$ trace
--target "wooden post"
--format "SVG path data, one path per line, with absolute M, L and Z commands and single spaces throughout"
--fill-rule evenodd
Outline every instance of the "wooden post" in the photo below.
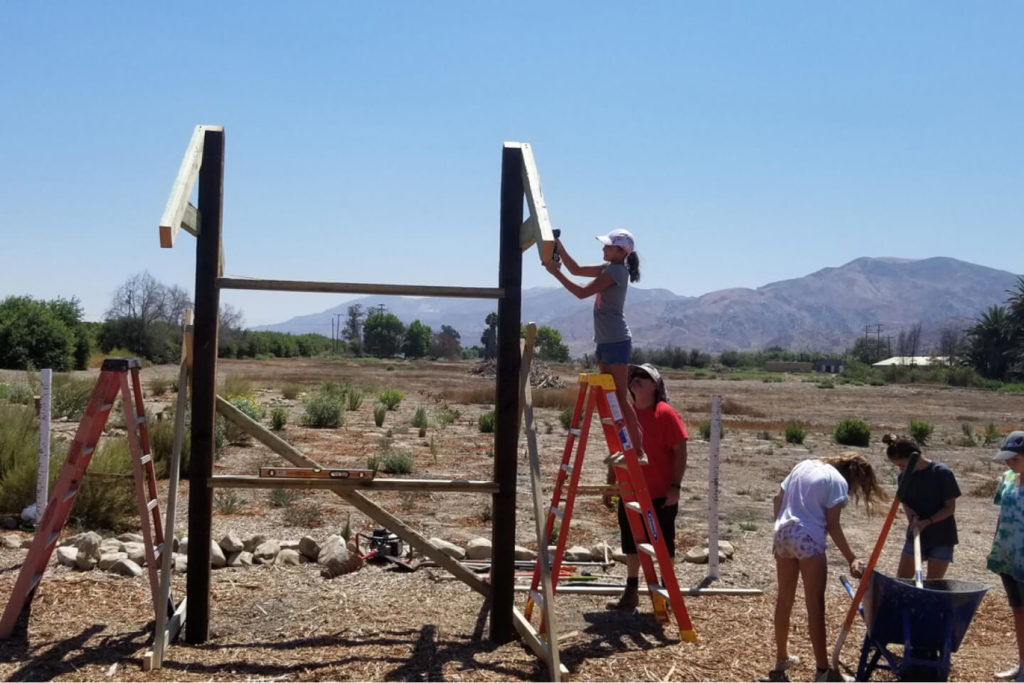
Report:
M 206 130 L 198 186 L 198 209 L 201 228 L 197 237 L 196 264 L 194 346 L 189 507 L 189 533 L 186 623 L 186 641 L 194 645 L 208 640 L 209 626 L 212 519 L 212 490 L 209 485 L 214 457 L 215 393 L 218 331 L 219 293 L 216 282 L 218 276 L 222 226 L 223 181 L 225 138 L 223 130 Z
M 509 642 L 515 635 L 513 619 L 515 557 L 517 460 L 519 420 L 519 391 L 522 260 L 520 241 L 520 229 L 523 223 L 524 186 L 522 179 L 523 157 L 521 148 L 506 145 L 503 149 L 500 205 L 499 287 L 504 295 L 498 302 L 495 444 L 494 451 L 494 477 L 499 489 L 493 496 L 492 559 L 491 578 L 491 639 L 498 643 Z
M 710 445 L 708 479 L 708 538 L 709 558 L 707 579 L 714 580 L 719 578 L 719 559 L 718 555 L 719 543 L 719 488 L 721 424 L 721 410 L 722 400 L 720 395 L 713 395 L 710 428 Z
M 40 400 L 38 413 L 40 425 L 40 435 L 38 457 L 36 505 L 36 513 L 35 522 L 37 526 L 41 523 L 47 503 L 48 497 L 50 446 L 52 369 L 43 369 L 40 373 Z

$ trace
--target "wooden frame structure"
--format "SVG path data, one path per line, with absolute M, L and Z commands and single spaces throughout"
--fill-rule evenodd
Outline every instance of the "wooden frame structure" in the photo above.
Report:
M 542 261 L 552 258 L 554 239 L 532 152 L 528 143 L 506 142 L 502 149 L 498 281 L 497 288 L 296 281 L 223 277 L 222 221 L 225 136 L 222 126 L 197 126 L 189 143 L 159 226 L 161 247 L 171 248 L 180 228 L 196 236 L 195 295 L 196 302 L 194 326 L 189 521 L 189 535 L 185 640 L 195 645 L 209 639 L 212 497 L 214 487 L 303 488 L 329 489 L 490 600 L 492 641 L 504 643 L 515 635 L 514 599 L 517 457 L 520 422 L 520 347 L 522 252 L 536 244 Z M 492 481 L 374 479 L 369 481 L 291 478 L 285 481 L 268 478 L 212 475 L 215 417 L 217 412 L 297 467 L 321 467 L 317 463 L 215 395 L 218 336 L 219 292 L 230 289 L 492 298 L 498 300 L 498 333 L 494 447 L 494 476 Z M 492 568 L 490 584 L 447 555 L 412 528 L 364 496 L 361 489 L 478 492 L 493 495 Z M 198 181 L 197 207 L 188 201 Z M 531 213 L 524 221 L 524 197 Z

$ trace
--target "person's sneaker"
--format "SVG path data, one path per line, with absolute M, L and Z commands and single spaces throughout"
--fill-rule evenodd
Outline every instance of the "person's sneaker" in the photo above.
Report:
M 783 682 L 788 683 L 790 680 L 784 670 L 774 669 L 769 672 L 766 680 L 770 683 L 781 683 Z
M 794 666 L 797 666 L 800 662 L 800 657 L 791 655 L 784 659 L 778 660 L 777 659 L 774 671 L 785 671 Z
M 825 669 L 816 669 L 815 682 L 822 682 L 847 683 L 854 681 L 853 677 L 847 675 L 833 668 L 827 668 Z
M 1020 668 L 1019 664 L 1012 668 L 1004 671 L 995 673 L 994 678 L 998 680 L 1014 680 L 1019 676 L 1020 672 Z
M 633 610 L 637 608 L 639 603 L 639 596 L 638 589 L 627 587 L 620 597 L 618 601 L 614 601 L 607 603 L 607 608 L 614 610 Z

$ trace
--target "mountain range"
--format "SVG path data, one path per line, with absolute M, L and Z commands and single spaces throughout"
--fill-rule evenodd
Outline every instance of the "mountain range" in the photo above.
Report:
M 826 268 L 799 278 L 779 281 L 756 288 L 734 288 L 715 291 L 696 297 L 679 296 L 665 289 L 629 288 L 625 313 L 637 348 L 677 347 L 707 351 L 752 350 L 776 346 L 793 350 L 844 351 L 864 334 L 896 337 L 900 331 L 921 324 L 921 352 L 931 351 L 943 329 L 963 330 L 991 305 L 1004 303 L 1018 276 L 1011 273 L 947 257 L 937 257 L 919 260 L 861 257 L 839 267 Z M 464 347 L 479 344 L 486 316 L 497 308 L 496 301 L 421 297 L 367 296 L 312 314 L 294 317 L 284 322 L 252 328 L 299 334 L 313 332 L 331 336 L 333 314 L 345 314 L 350 305 L 361 304 L 366 309 L 383 305 L 407 325 L 416 319 L 436 331 L 446 324 L 458 330 Z M 522 320 L 557 328 L 574 357 L 592 351 L 592 299 L 579 300 L 560 287 L 525 289 L 522 294 Z

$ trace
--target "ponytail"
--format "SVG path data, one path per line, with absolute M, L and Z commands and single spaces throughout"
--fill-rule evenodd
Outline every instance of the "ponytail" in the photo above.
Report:
M 908 436 L 900 436 L 894 433 L 888 433 L 883 436 L 882 442 L 887 445 L 886 454 L 890 459 L 908 459 L 915 453 L 921 454 L 920 448 L 916 441 L 912 438 Z
M 837 456 L 819 458 L 821 461 L 835 468 L 847 482 L 849 493 L 855 502 L 863 502 L 868 514 L 874 513 L 880 501 L 884 501 L 889 498 L 879 483 L 876 474 L 867 459 L 859 453 L 848 452 Z
M 637 282 L 640 280 L 639 259 L 638 255 L 635 251 L 631 251 L 626 257 L 625 262 L 629 275 L 630 282 Z

